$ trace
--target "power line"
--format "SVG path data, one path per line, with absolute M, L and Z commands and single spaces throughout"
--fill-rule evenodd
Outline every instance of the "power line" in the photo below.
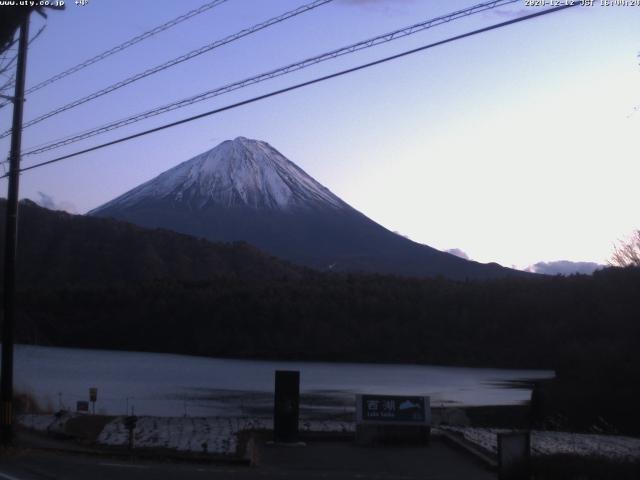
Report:
M 0 92 L 6 89 L 13 88 L 15 84 L 13 76 L 10 76 L 8 82 L 1 86 L 0 87 Z M 28 41 L 28 45 L 31 45 L 44 31 L 47 25 L 45 22 L 45 25 L 41 26 L 37 33 Z M 0 75 L 8 76 L 4 72 L 4 70 L 9 69 L 12 64 L 17 58 L 17 53 L 12 60 L 5 65 L 0 66 Z M 0 109 L 7 105 L 11 104 L 13 102 L 9 101 L 8 102 L 0 103 Z M 0 65 L 4 60 L 4 55 L 3 58 L 0 62 Z
M 184 107 L 255 84 L 309 67 L 322 62 L 395 40 L 464 17 L 494 8 L 520 1 L 521 0 L 496 0 L 482 3 L 390 32 L 325 53 L 239 81 L 220 87 L 144 112 L 92 129 L 48 143 L 43 146 L 34 147 L 23 154 L 24 156 L 37 154 L 64 146 L 144 120 L 151 117 Z
M 314 1 L 258 24 L 204 46 L 161 64 L 134 75 L 102 89 L 58 108 L 26 122 L 22 127 L 25 128 L 41 122 L 51 117 L 105 95 L 144 78 L 201 55 L 209 51 L 247 36 L 328 3 L 333 0 L 314 0 Z M 12 130 L 8 130 L 0 134 L 0 138 L 4 138 L 10 134 Z
M 288 87 L 209 111 L 137 133 L 69 154 L 22 168 L 20 172 L 27 171 L 77 156 L 140 137 L 183 124 L 272 97 L 331 79 L 339 77 L 433 48 L 445 44 L 514 24 L 580 5 L 578 3 L 568 4 L 537 12 L 452 37 L 364 64 L 304 82 Z M 5 173 L 0 179 L 8 177 Z
M 195 16 L 205 12 L 229 0 L 214 0 L 154 28 L 130 39 L 85 61 L 78 64 L 31 87 L 26 90 L 27 94 L 32 93 L 42 88 L 83 69 L 112 55 L 122 51 L 140 42 L 171 28 Z M 1 107 L 6 104 L 2 104 Z

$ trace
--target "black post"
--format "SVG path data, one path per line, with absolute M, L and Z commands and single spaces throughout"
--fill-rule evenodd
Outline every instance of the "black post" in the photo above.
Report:
M 300 371 L 275 371 L 275 378 L 274 419 L 274 442 L 294 443 L 298 441 L 299 405 L 299 393 Z
M 2 443 L 6 445 L 12 442 L 13 436 L 13 427 L 12 423 L 13 415 L 12 407 L 13 403 L 13 360 L 16 264 L 18 208 L 19 179 L 23 110 L 29 28 L 29 12 L 25 16 L 20 25 L 20 34 L 16 73 L 10 157 L 10 167 L 8 177 L 8 190 L 6 211 L 4 264 L 4 277 L 3 304 L 4 316 L 2 326 L 2 359 L 0 375 L 1 416 L 0 421 L 0 435 Z
M 531 431 L 519 431 L 521 432 L 497 433 L 497 439 L 498 467 L 498 480 L 527 480 L 531 478 L 531 465 L 530 461 L 531 449 Z
M 124 421 L 125 427 L 128 430 L 129 434 L 129 449 L 133 451 L 134 445 L 134 430 L 136 426 L 137 421 L 137 417 L 132 415 L 130 416 L 125 417 Z

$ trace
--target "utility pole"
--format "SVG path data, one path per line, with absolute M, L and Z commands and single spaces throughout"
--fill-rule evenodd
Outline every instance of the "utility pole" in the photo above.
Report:
M 3 445 L 9 445 L 13 439 L 13 369 L 15 306 L 15 293 L 18 208 L 19 180 L 23 111 L 29 28 L 29 12 L 26 12 L 20 24 L 19 46 L 16 71 L 15 93 L 13 100 L 13 117 L 10 156 L 10 167 L 8 175 L 8 189 L 5 225 L 4 275 L 3 306 L 4 316 L 2 326 L 2 350 L 0 374 L 0 393 L 1 399 L 0 412 L 0 439 Z

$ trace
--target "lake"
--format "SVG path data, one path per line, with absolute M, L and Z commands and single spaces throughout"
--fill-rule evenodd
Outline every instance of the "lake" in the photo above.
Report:
M 60 348 L 22 345 L 15 346 L 15 369 L 14 378 L 16 389 L 30 392 L 40 404 L 55 410 L 62 408 L 75 409 L 76 400 L 88 400 L 90 386 L 99 389 L 95 413 L 124 414 L 133 408 L 136 415 L 180 416 L 216 416 L 267 415 L 271 412 L 275 370 L 299 370 L 301 375 L 301 412 L 310 414 L 347 412 L 353 410 L 355 393 L 430 395 L 432 406 L 449 405 L 473 406 L 518 404 L 529 399 L 530 391 L 525 388 L 505 388 L 505 384 L 512 381 L 540 379 L 553 377 L 553 372 L 544 370 L 516 370 L 415 365 L 311 362 L 221 359 L 169 354 Z

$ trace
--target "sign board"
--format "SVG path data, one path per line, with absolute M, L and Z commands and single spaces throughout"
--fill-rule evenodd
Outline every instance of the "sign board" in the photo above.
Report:
M 412 396 L 370 395 L 356 395 L 356 423 L 361 424 L 408 425 L 425 426 L 430 426 L 431 420 L 430 397 Z
M 89 402 L 87 401 L 77 401 L 77 412 L 88 412 L 89 410 Z
M 97 400 L 97 388 L 93 387 L 92 386 L 89 390 L 89 395 L 91 403 L 92 402 L 96 402 Z

